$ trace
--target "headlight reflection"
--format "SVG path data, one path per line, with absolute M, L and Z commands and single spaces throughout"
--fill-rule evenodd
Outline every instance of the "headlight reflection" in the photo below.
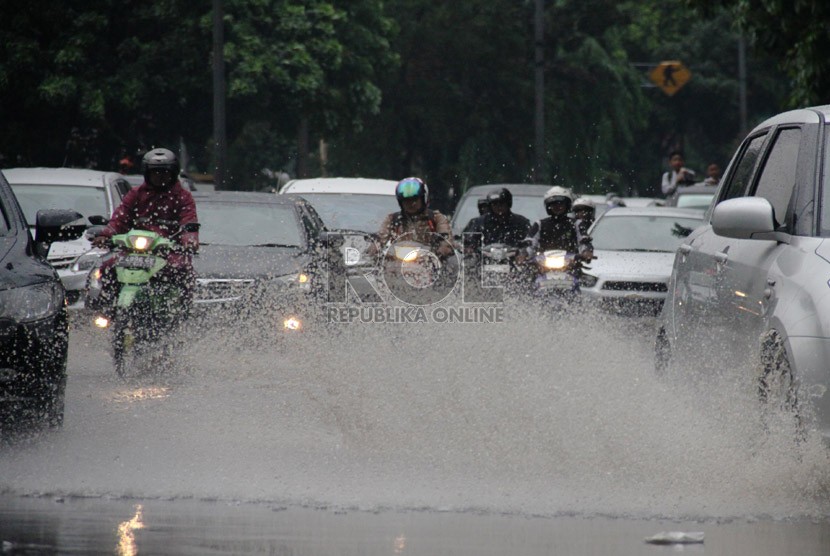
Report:
M 143 528 L 142 514 L 143 509 L 141 504 L 135 506 L 136 513 L 130 520 L 120 523 L 118 527 L 118 542 L 117 553 L 121 556 L 133 556 L 138 554 L 138 549 L 135 538 L 134 530 Z

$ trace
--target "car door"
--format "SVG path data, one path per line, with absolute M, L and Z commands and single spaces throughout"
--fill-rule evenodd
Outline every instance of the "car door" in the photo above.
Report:
M 778 261 L 791 247 L 793 241 L 798 243 L 799 238 L 794 236 L 786 242 L 757 239 L 724 239 L 725 260 L 723 285 L 730 289 L 720 292 L 721 297 L 730 301 L 721 307 L 724 312 L 724 323 L 730 332 L 745 343 L 748 350 L 757 349 L 759 337 L 765 327 L 765 317 L 775 302 L 776 285 L 786 278 L 778 269 Z M 773 208 L 776 230 L 788 234 L 794 234 L 796 224 L 793 211 L 799 175 L 807 177 L 801 181 L 812 181 L 808 177 L 813 175 L 815 156 L 802 156 L 801 151 L 812 151 L 811 146 L 817 142 L 819 126 L 811 125 L 780 126 L 775 130 L 762 163 L 758 167 L 748 196 L 760 197 L 769 201 Z M 811 194 L 812 188 L 803 188 L 803 194 Z M 803 171 L 799 172 L 799 166 L 804 166 Z
M 679 248 L 676 256 L 671 287 L 672 296 L 671 303 L 673 334 L 678 342 L 693 350 L 697 348 L 701 339 L 696 331 L 708 336 L 713 330 L 727 328 L 723 323 L 723 305 L 731 302 L 731 296 L 724 297 L 724 292 L 729 291 L 724 270 L 729 250 L 729 239 L 715 235 L 710 222 L 692 233 Z M 718 202 L 745 195 L 768 140 L 768 130 L 762 130 L 746 139 L 727 170 L 726 176 L 719 192 Z

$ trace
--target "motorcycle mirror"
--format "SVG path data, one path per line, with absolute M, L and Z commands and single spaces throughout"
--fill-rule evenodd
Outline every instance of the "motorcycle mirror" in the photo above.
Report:
M 104 226 L 109 223 L 109 219 L 101 215 L 91 215 L 86 219 L 94 226 Z

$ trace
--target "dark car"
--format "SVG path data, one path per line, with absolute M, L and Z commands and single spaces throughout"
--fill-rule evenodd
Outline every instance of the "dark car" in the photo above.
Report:
M 323 277 L 321 273 L 325 260 L 322 244 L 325 228 L 319 216 L 303 198 L 293 195 L 245 192 L 218 192 L 201 194 L 197 192 L 194 196 L 200 223 L 200 251 L 194 258 L 194 266 L 197 276 L 197 287 L 194 298 L 194 310 L 199 315 L 237 323 L 242 320 L 255 326 L 263 324 L 270 330 L 291 330 L 302 328 L 308 319 L 316 314 L 316 301 Z
M 63 423 L 68 337 L 67 313 L 64 288 L 54 268 L 45 261 L 48 248 L 54 241 L 78 239 L 86 228 L 80 213 L 67 210 L 42 210 L 37 212 L 33 240 L 23 213 L 5 177 L 0 172 L 0 412 L 3 423 L 13 425 L 31 418 L 57 428 Z

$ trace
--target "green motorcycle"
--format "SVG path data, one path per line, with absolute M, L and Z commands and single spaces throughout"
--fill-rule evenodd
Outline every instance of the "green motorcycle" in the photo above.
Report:
M 187 315 L 188 307 L 183 301 L 185 292 L 182 284 L 155 279 L 168 265 L 168 255 L 183 248 L 172 240 L 181 233 L 198 231 L 198 223 L 184 225 L 168 239 L 155 232 L 137 229 L 112 237 L 115 272 L 118 294 L 113 306 L 104 308 L 94 321 L 98 327 L 111 329 L 112 351 L 116 373 L 122 378 L 161 371 L 173 365 L 177 345 L 175 337 L 181 324 Z

